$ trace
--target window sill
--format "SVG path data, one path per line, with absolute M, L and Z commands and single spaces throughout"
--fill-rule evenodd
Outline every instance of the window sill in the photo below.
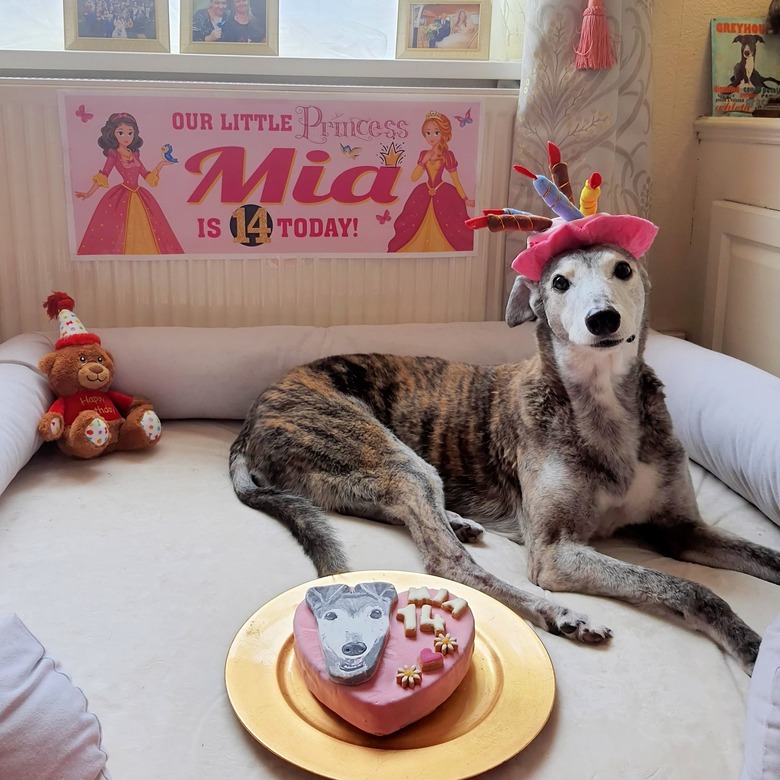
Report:
M 317 59 L 227 55 L 127 52 L 51 51 L 22 51 L 0 50 L 0 78 L 104 79 L 282 84 L 393 86 L 426 86 L 490 88 L 500 86 L 515 86 L 520 77 L 521 63 L 516 61 L 434 60 L 403 60 Z

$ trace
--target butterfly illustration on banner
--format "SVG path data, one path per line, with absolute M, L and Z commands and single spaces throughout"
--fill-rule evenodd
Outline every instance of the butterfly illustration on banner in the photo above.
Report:
M 471 116 L 471 107 L 466 112 L 465 116 L 454 115 L 460 124 L 460 127 L 463 128 L 474 121 Z
M 340 144 L 343 154 L 351 159 L 356 159 L 359 155 L 362 150 L 362 147 L 351 147 L 350 145 Z
M 83 123 L 86 123 L 94 117 L 94 113 L 88 113 L 85 108 L 85 104 L 81 104 L 75 112 L 75 115 L 80 118 Z
M 381 224 L 385 224 L 386 222 L 390 220 L 391 216 L 389 210 L 386 208 L 383 214 L 377 214 L 376 217 L 377 221 Z

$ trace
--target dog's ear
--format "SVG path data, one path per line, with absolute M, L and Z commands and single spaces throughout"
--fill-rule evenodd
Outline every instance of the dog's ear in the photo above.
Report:
M 514 327 L 528 321 L 536 320 L 536 316 L 530 304 L 530 300 L 532 291 L 532 282 L 523 276 L 519 275 L 515 280 L 506 306 L 505 321 L 509 327 Z
M 342 594 L 349 589 L 347 585 L 341 584 L 339 585 L 315 586 L 308 589 L 305 597 L 307 604 L 315 615 L 322 609 L 328 606 Z
M 637 264 L 642 282 L 646 293 L 649 293 L 652 287 L 649 272 L 647 268 L 646 257 L 637 258 Z
M 370 582 L 368 583 L 361 583 L 355 586 L 355 591 L 366 593 L 370 595 L 378 600 L 387 602 L 391 606 L 397 599 L 397 591 L 393 584 L 386 582 Z

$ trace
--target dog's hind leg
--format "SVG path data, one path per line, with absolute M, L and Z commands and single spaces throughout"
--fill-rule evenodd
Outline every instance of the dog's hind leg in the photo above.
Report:
M 680 560 L 708 566 L 741 572 L 780 585 L 780 552 L 709 526 L 702 522 L 685 519 L 665 518 L 663 522 L 643 524 L 630 529 L 632 534 L 666 556 Z
M 680 619 L 689 627 L 707 635 L 739 661 L 749 674 L 752 670 L 760 643 L 760 636 L 735 614 L 726 602 L 704 586 L 688 580 L 613 559 L 580 542 L 560 539 L 550 544 L 532 546 L 529 555 L 536 582 L 543 587 L 559 591 L 575 591 L 594 595 L 614 597 L 672 618 Z
M 471 543 L 475 542 L 481 538 L 484 532 L 484 527 L 469 518 L 465 518 L 458 514 L 449 510 L 445 510 L 451 527 L 460 541 L 466 543 Z

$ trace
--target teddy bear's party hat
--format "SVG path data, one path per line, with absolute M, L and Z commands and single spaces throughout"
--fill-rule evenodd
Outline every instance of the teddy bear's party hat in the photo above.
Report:
M 84 325 L 74 311 L 74 300 L 67 294 L 63 292 L 54 292 L 43 302 L 43 307 L 47 312 L 49 319 L 58 319 L 60 337 L 54 345 L 57 350 L 67 346 L 77 345 L 100 344 L 100 339 L 96 334 L 88 332 Z

